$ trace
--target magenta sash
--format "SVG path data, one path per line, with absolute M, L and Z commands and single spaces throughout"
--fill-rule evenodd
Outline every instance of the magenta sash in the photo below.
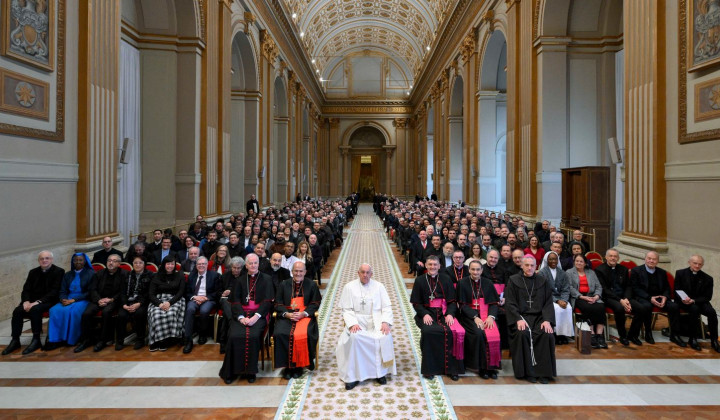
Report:
M 260 304 L 253 300 L 250 300 L 246 305 L 242 305 L 243 310 L 245 311 L 246 317 L 253 316 L 255 311 L 260 307 Z M 265 317 L 267 322 L 269 322 L 269 314 Z
M 464 360 L 464 344 L 465 330 L 456 319 L 452 326 L 449 326 L 453 334 L 453 348 L 452 355 L 458 360 Z M 441 308 L 444 315 L 447 309 L 447 304 L 445 299 L 440 299 L 436 298 L 431 300 L 430 305 L 431 308 Z
M 505 288 L 505 284 L 494 284 L 495 289 L 498 294 L 499 295 L 503 293 Z
M 494 328 L 484 330 L 486 337 L 488 346 L 489 360 L 488 368 L 500 366 L 501 356 L 501 346 L 499 329 L 496 323 Z M 489 305 L 485 303 L 484 298 L 480 298 L 478 299 L 473 299 L 472 308 L 478 310 L 480 317 L 484 321 L 487 319 L 489 310 Z

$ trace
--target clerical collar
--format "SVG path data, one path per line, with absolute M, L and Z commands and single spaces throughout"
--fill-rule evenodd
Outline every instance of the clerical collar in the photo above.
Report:
M 651 269 L 646 265 L 645 264 L 645 268 L 648 273 L 653 274 L 655 273 L 656 269 L 656 268 Z
M 277 271 L 282 267 L 278 266 L 279 267 L 272 266 L 273 271 Z

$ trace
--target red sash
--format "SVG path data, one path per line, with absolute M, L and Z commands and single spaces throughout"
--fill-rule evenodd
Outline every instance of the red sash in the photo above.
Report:
M 501 358 L 501 348 L 499 328 L 498 328 L 497 323 L 494 328 L 484 330 L 488 344 L 489 360 L 488 367 L 499 367 Z M 485 303 L 484 297 L 477 299 L 473 299 L 472 304 L 472 308 L 477 310 L 481 319 L 485 321 L 488 316 L 489 305 Z
M 458 360 L 464 360 L 464 344 L 465 330 L 456 319 L 452 326 L 449 327 L 453 333 L 453 338 L 454 338 L 452 355 Z M 441 308 L 443 313 L 445 313 L 447 309 L 447 304 L 445 299 L 434 298 L 430 302 L 430 308 Z
M 308 337 L 308 327 L 310 322 L 310 318 L 306 317 L 295 323 L 292 334 L 292 341 L 291 345 L 292 351 L 292 361 L 296 367 L 304 367 L 310 364 L 309 356 Z M 291 307 L 299 312 L 303 312 L 306 308 L 304 304 L 304 297 L 300 296 L 291 299 Z

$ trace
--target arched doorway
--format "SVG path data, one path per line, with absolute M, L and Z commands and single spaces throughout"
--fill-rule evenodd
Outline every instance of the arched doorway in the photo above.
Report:
M 243 211 L 245 202 L 250 195 L 258 193 L 258 122 L 259 99 L 256 61 L 250 40 L 244 32 L 238 31 L 233 38 L 231 46 L 232 50 L 231 85 L 231 114 L 230 161 L 235 163 L 230 166 L 230 209 L 234 212 Z
M 478 102 L 479 150 L 479 205 L 483 208 L 505 211 L 506 202 L 506 183 L 507 173 L 506 169 L 505 138 L 507 127 L 507 80 L 506 76 L 507 56 L 507 45 L 505 37 L 501 30 L 494 30 L 490 36 L 484 49 L 483 58 L 479 83 Z
M 435 180 L 434 168 L 434 106 L 429 106 L 427 114 L 427 126 L 426 149 L 426 189 L 425 193 L 428 198 L 435 191 L 434 186 L 434 178 Z
M 538 162 L 538 209 L 540 217 L 560 221 L 562 194 L 560 172 L 562 168 L 588 166 L 614 166 L 610 160 L 607 139 L 614 136 L 623 149 L 623 126 L 622 113 L 616 114 L 623 106 L 623 72 L 622 61 L 623 39 L 623 0 L 601 0 L 591 1 L 573 0 L 561 2 L 546 0 L 540 3 L 537 49 L 538 82 L 538 139 L 541 158 Z M 621 165 L 610 169 L 611 179 L 610 207 L 615 219 L 614 231 L 609 235 L 616 239 L 622 226 L 622 206 L 623 186 L 620 175 Z M 558 45 L 557 39 L 562 39 L 562 46 Z
M 450 202 L 456 202 L 460 200 L 467 199 L 463 195 L 463 187 L 464 161 L 463 154 L 464 150 L 463 145 L 463 101 L 464 83 L 462 77 L 457 76 L 453 85 L 450 103 L 450 114 L 448 118 L 449 153 L 448 154 L 448 198 Z
M 285 203 L 288 199 L 289 178 L 288 173 L 288 143 L 289 121 L 287 97 L 287 93 L 284 81 L 281 77 L 276 77 L 274 84 L 274 111 L 273 140 L 270 155 L 270 167 L 267 171 L 272 173 L 270 180 L 270 185 L 273 190 L 270 194 L 276 204 Z
M 385 174 L 386 153 L 382 147 L 387 143 L 385 134 L 378 128 L 373 126 L 363 126 L 354 130 L 351 134 L 348 143 L 350 148 L 351 166 L 351 185 L 350 189 L 359 193 L 361 199 L 370 201 L 376 192 L 389 191 L 387 183 L 387 177 Z

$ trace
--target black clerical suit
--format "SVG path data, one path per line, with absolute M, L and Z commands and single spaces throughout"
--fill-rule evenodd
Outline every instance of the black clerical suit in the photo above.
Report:
M 416 277 L 410 299 L 416 312 L 414 319 L 421 332 L 420 346 L 422 355 L 421 368 L 421 373 L 428 376 L 441 374 L 454 375 L 464 373 L 464 362 L 453 356 L 454 334 L 446 322 L 445 315 L 451 315 L 456 319 L 458 310 L 455 287 L 445 274 L 439 273 L 433 278 L 427 274 Z M 436 299 L 446 299 L 446 309 L 439 307 L 431 307 L 432 302 Z M 432 319 L 432 325 L 425 325 L 423 321 L 424 315 L 429 315 Z
M 44 272 L 41 267 L 34 268 L 29 271 L 21 293 L 21 300 L 19 305 L 14 310 L 12 316 L 12 338 L 18 339 L 22 333 L 23 325 L 23 319 L 28 318 L 31 320 L 31 326 L 33 335 L 39 338 L 42 333 L 42 317 L 44 313 L 49 311 L 50 308 L 58 302 L 61 283 L 63 277 L 65 273 L 64 269 L 60 268 L 53 264 Z M 23 307 L 23 302 L 38 302 L 30 310 L 26 312 Z
M 492 370 L 501 368 L 489 364 L 489 352 L 486 334 L 484 330 L 478 327 L 474 320 L 476 316 L 482 318 L 478 309 L 473 306 L 473 300 L 479 298 L 484 299 L 484 303 L 488 305 L 488 315 L 496 319 L 498 315 L 498 307 L 499 297 L 492 282 L 486 278 L 481 277 L 479 282 L 475 282 L 468 276 L 461 279 L 457 286 L 458 302 L 460 306 L 460 314 L 459 321 L 466 331 L 464 351 L 464 363 L 466 367 L 479 370 Z M 497 321 L 494 328 L 498 328 Z
M 318 287 L 312 279 L 306 277 L 299 286 L 292 278 L 284 280 L 280 285 L 275 297 L 275 310 L 277 314 L 273 336 L 275 344 L 274 353 L 275 366 L 285 368 L 298 368 L 306 366 L 296 366 L 292 360 L 292 351 L 294 347 L 294 341 L 293 336 L 296 323 L 286 317 L 285 314 L 299 311 L 292 308 L 292 298 L 297 297 L 302 297 L 306 312 L 310 320 L 307 329 L 307 341 L 310 365 L 306 367 L 313 371 L 315 367 L 314 362 L 319 333 L 317 322 L 315 315 L 319 308 L 322 298 Z
M 100 343 L 106 343 L 113 340 L 114 324 L 114 316 L 118 307 L 120 307 L 120 295 L 127 276 L 126 272 L 118 268 L 114 273 L 110 273 L 108 269 L 104 269 L 97 272 L 93 275 L 88 288 L 89 303 L 82 315 L 82 334 L 87 342 L 90 338 L 90 332 L 93 328 L 96 322 L 95 317 L 99 311 L 101 314 L 101 328 Z M 103 307 L 99 306 L 98 301 L 104 298 L 111 298 L 112 300 Z
M 271 279 L 265 274 L 259 272 L 253 276 L 247 273 L 240 276 L 231 286 L 231 292 L 226 307 L 229 306 L 231 315 L 229 335 L 224 360 L 219 375 L 222 379 L 229 380 L 240 374 L 255 375 L 258 371 L 258 358 L 264 331 L 267 324 L 267 319 L 272 310 L 273 297 L 273 287 Z M 257 321 L 251 326 L 247 326 L 239 322 L 241 318 L 257 317 Z M 242 307 L 253 301 L 260 306 L 254 310 L 246 310 Z
M 547 320 L 554 329 L 555 323 L 555 315 L 553 301 L 553 291 L 551 286 L 544 277 L 535 275 L 528 277 L 521 273 L 510 276 L 505 291 L 505 306 L 510 338 L 510 347 L 515 378 L 536 377 L 543 377 L 548 378 L 556 376 L 555 343 L 553 334 L 541 330 L 541 324 Z M 516 325 L 519 320 L 525 320 L 529 327 L 521 332 Z M 533 366 L 533 359 L 538 363 Z
M 455 286 L 457 286 L 457 283 L 463 278 L 469 275 L 469 271 L 468 267 L 463 264 L 460 268 L 457 268 L 453 265 L 444 269 L 443 272 L 448 276 Z
M 122 252 L 114 248 L 107 251 L 104 249 L 97 251 L 93 256 L 91 263 L 94 264 L 98 263 L 105 265 L 107 264 L 107 260 L 110 255 L 118 255 L 122 260 L 123 256 Z
M 708 328 L 712 342 L 718 340 L 718 324 L 717 313 L 710 303 L 713 293 L 713 278 L 701 270 L 695 273 L 689 268 L 690 267 L 676 271 L 674 288 L 685 292 L 695 302 L 688 305 L 682 303 L 682 299 L 676 294 L 676 302 L 696 321 L 691 323 L 692 329 L 696 333 L 689 338 L 702 338 L 696 329 L 700 315 L 705 315 L 708 320 Z
M 649 273 L 646 268 L 645 264 L 632 268 L 630 275 L 632 287 L 632 298 L 630 302 L 634 312 L 642 319 L 645 327 L 646 335 L 651 334 L 652 328 L 652 313 L 654 306 L 650 300 L 652 296 L 662 296 L 666 297 L 666 302 L 663 308 L 658 308 L 667 313 L 670 322 L 671 334 L 673 330 L 678 331 L 679 313 L 679 306 L 671 300 L 670 289 L 666 271 L 660 267 L 656 267 L 654 273 Z
M 642 323 L 642 318 L 633 315 L 633 317 L 629 333 L 627 332 L 625 324 L 627 314 L 620 300 L 625 299 L 629 300 L 632 295 L 632 285 L 629 279 L 629 270 L 620 264 L 610 267 L 607 263 L 603 263 L 594 270 L 602 287 L 602 300 L 605 304 L 606 308 L 610 308 L 613 312 L 615 318 L 618 334 L 621 339 L 626 338 L 637 338 L 639 334 Z

